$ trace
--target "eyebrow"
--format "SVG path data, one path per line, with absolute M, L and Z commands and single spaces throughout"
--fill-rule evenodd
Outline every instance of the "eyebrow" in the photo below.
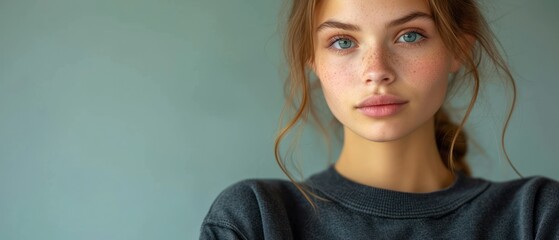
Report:
M 352 24 L 344 23 L 333 20 L 328 20 L 320 25 L 319 27 L 318 25 L 316 32 L 320 32 L 321 31 L 328 28 L 336 28 L 349 31 L 360 31 L 360 27 L 357 26 Z
M 406 15 L 400 18 L 393 20 L 386 25 L 388 27 L 393 27 L 399 25 L 401 25 L 416 19 L 424 19 L 433 20 L 433 18 L 430 14 L 422 12 L 417 11 Z M 347 23 L 345 23 L 333 20 L 329 20 L 324 22 L 317 27 L 316 32 L 322 31 L 327 28 L 336 28 L 349 31 L 359 31 L 361 30 L 359 26 Z
M 405 23 L 409 22 L 416 19 L 421 19 L 421 18 L 429 20 L 433 20 L 433 18 L 430 14 L 422 12 L 416 11 L 402 17 L 394 20 L 389 23 L 388 24 L 387 26 L 391 27 L 404 24 Z

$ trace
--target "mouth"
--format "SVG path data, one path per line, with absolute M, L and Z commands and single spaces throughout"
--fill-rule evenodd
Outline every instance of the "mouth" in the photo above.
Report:
M 409 102 L 397 96 L 391 95 L 375 95 L 366 99 L 356 106 L 357 111 L 358 110 L 367 116 L 372 117 L 386 117 L 394 115 L 400 112 L 404 107 Z
M 372 96 L 367 98 L 357 105 L 357 108 L 376 106 L 389 105 L 393 105 L 404 104 L 408 102 L 409 101 L 404 100 L 404 99 L 394 95 L 374 95 Z

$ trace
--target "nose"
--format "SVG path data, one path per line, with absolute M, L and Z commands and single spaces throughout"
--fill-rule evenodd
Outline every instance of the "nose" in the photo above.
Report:
M 393 68 L 394 63 L 393 58 L 390 51 L 387 47 L 380 46 L 376 46 L 370 48 L 363 57 L 363 70 L 364 68 L 363 77 L 364 81 L 366 85 L 375 84 L 388 84 L 392 83 L 396 79 L 396 75 Z

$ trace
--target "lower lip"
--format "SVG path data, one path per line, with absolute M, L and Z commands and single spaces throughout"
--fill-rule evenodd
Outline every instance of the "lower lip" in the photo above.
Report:
M 358 108 L 358 110 L 362 112 L 364 114 L 371 117 L 386 117 L 394 115 L 401 111 L 404 106 L 405 103 L 401 104 L 394 104 L 382 105 L 370 106 Z

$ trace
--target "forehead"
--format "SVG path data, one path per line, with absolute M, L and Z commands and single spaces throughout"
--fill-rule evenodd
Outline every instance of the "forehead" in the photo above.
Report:
M 325 21 L 332 19 L 357 23 L 385 23 L 400 16 L 408 14 L 412 12 L 420 12 L 429 13 L 431 12 L 427 0 L 321 0 L 317 5 L 314 24 L 316 26 Z

